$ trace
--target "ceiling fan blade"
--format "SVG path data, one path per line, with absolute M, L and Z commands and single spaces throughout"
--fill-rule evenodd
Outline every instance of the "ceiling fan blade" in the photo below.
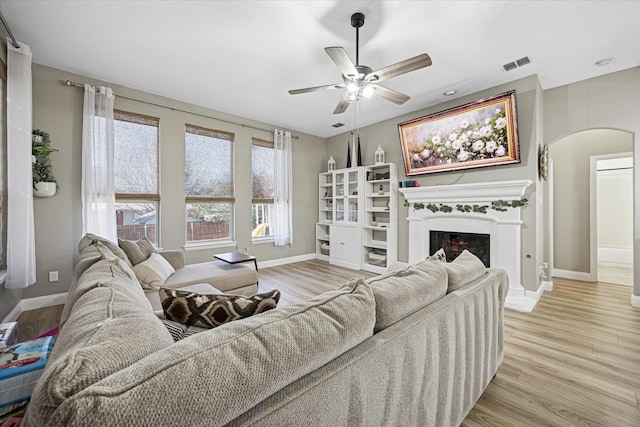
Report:
M 373 95 L 390 101 L 400 105 L 404 103 L 410 99 L 409 96 L 391 89 L 381 86 L 373 84 L 372 86 L 374 89 Z
M 349 104 L 350 103 L 343 98 L 345 97 L 341 97 L 341 98 L 333 113 L 334 114 L 340 114 L 344 112 L 348 108 Z
M 413 71 L 430 66 L 432 63 L 431 59 L 428 54 L 424 53 L 414 57 L 369 73 L 365 78 L 365 80 L 373 82 L 381 82 L 387 79 Z
M 312 87 L 305 88 L 293 90 L 289 90 L 288 92 L 292 95 L 305 93 L 316 92 L 326 90 L 340 89 L 345 87 L 346 86 L 342 83 L 338 84 L 335 84 L 327 85 Z
M 349 77 L 354 77 L 358 76 L 358 72 L 356 68 L 348 56 L 346 52 L 343 47 L 328 47 L 324 49 L 338 67 L 342 75 Z

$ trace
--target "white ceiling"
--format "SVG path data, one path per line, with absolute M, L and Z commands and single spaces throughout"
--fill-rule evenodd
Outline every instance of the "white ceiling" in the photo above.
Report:
M 323 47 L 342 45 L 355 63 L 355 29 L 350 26 L 351 13 L 363 12 L 367 18 L 360 32 L 360 63 L 378 69 L 425 52 L 432 58 L 433 66 L 385 81 L 383 85 L 412 96 L 402 107 L 378 98 L 360 105 L 360 127 L 443 102 L 445 90 L 458 89 L 457 97 L 537 73 L 542 87 L 546 89 L 640 65 L 640 1 L 151 1 L 2 1 L 0 9 L 18 40 L 31 46 L 34 62 L 286 128 L 323 137 L 341 133 L 351 126 L 352 106 L 340 116 L 332 113 L 342 94 L 337 90 L 291 96 L 287 90 L 341 82 L 341 75 Z M 533 63 L 505 73 L 501 65 L 528 55 Z M 596 67 L 593 62 L 606 56 L 614 59 L 607 67 Z M 330 126 L 339 121 L 348 126 L 337 129 Z

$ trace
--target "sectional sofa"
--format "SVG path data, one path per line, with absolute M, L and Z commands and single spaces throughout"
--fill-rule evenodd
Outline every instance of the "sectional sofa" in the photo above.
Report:
M 282 307 L 198 333 L 175 342 L 156 314 L 129 265 L 98 240 L 81 247 L 79 260 L 61 319 L 61 330 L 45 371 L 36 387 L 24 419 L 23 426 L 71 425 L 88 426 L 159 425 L 217 426 L 352 426 L 459 426 L 496 373 L 503 356 L 503 308 L 508 285 L 504 270 L 470 268 L 463 262 L 449 264 L 429 259 L 414 265 L 397 265 L 395 271 L 367 280 L 353 279 L 338 288 L 302 303 Z

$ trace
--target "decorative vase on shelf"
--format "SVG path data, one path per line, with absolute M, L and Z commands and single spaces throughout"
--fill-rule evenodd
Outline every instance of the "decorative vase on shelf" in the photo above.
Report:
M 352 149 L 351 158 L 351 165 L 352 167 L 356 167 L 358 166 L 357 159 L 357 153 L 356 140 L 352 133 L 352 142 L 351 151 Z
M 57 184 L 54 182 L 39 182 L 35 183 L 33 191 L 34 196 L 39 197 L 51 197 L 56 194 Z

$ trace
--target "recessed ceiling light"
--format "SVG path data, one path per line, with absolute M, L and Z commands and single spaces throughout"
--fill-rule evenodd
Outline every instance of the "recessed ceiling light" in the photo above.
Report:
M 448 90 L 442 93 L 444 94 L 442 95 L 447 96 L 452 96 L 458 93 L 458 90 Z
M 597 66 L 602 67 L 600 66 L 605 66 L 611 63 L 613 59 L 612 57 L 606 57 L 608 58 L 603 58 L 596 61 L 595 62 L 594 64 Z

